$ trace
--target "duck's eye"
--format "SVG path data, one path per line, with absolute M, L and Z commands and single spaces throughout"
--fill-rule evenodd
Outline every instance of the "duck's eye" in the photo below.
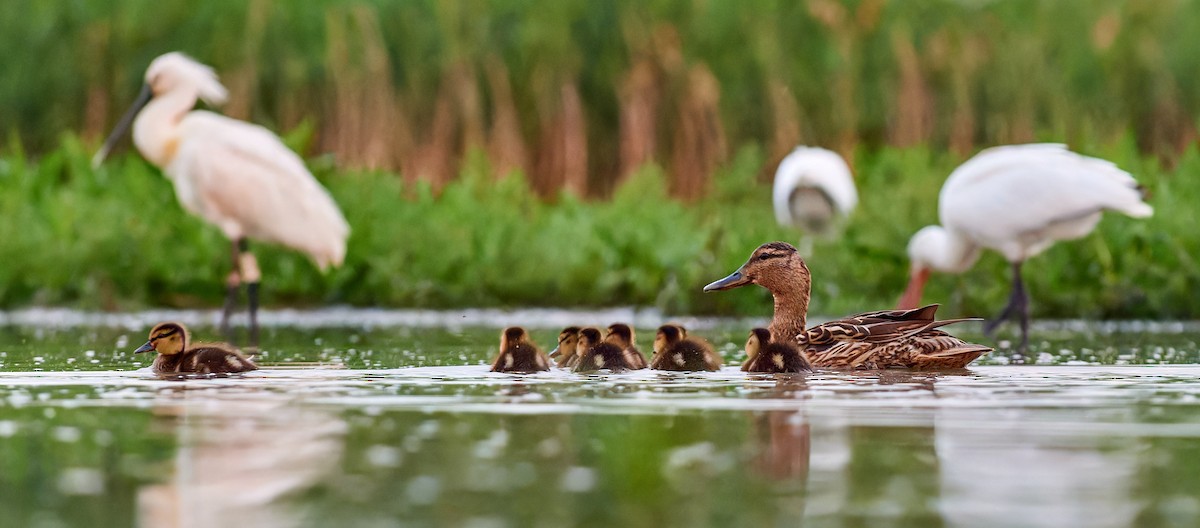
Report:
M 772 257 L 771 256 L 766 254 L 763 254 L 758 257 L 759 262 L 760 261 L 763 261 L 768 259 Z

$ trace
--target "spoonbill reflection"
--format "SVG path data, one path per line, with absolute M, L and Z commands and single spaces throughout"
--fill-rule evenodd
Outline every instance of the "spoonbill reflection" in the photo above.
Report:
M 212 69 L 178 52 L 170 52 L 153 60 L 145 72 L 145 83 L 135 103 L 121 119 L 92 161 L 98 167 L 132 123 L 134 143 L 144 157 L 162 170 L 173 183 L 178 200 L 184 209 L 218 227 L 231 242 L 233 268 L 227 279 L 227 292 L 222 319 L 222 331 L 229 334 L 229 318 L 235 307 L 241 285 L 246 283 L 252 345 L 258 342 L 257 312 L 260 271 L 254 254 L 248 250 L 247 239 L 280 244 L 308 255 L 321 270 L 343 263 L 350 226 L 331 197 L 306 168 L 302 160 L 267 129 L 210 112 L 192 109 L 198 98 L 215 107 L 226 100 L 227 92 Z

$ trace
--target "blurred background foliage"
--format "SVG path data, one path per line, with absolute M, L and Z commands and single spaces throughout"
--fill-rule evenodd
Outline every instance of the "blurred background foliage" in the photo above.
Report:
M 619 182 L 650 161 L 667 169 L 673 194 L 693 199 L 710 185 L 712 175 L 743 147 L 761 146 L 764 156 L 763 176 L 797 143 L 824 145 L 850 156 L 857 147 L 926 145 L 966 156 L 982 146 L 1050 138 L 1071 144 L 1112 143 L 1132 132 L 1140 150 L 1174 161 L 1196 138 L 1196 117 L 1200 107 L 1200 47 L 1181 45 L 1200 32 L 1200 3 L 1189 1 L 1140 2 L 1100 0 L 1086 2 L 821 0 L 547 2 L 528 0 L 405 1 L 325 0 L 297 3 L 272 0 L 215 0 L 201 3 L 116 0 L 106 2 L 13 0 L 4 3 L 0 34 L 6 54 L 0 92 L 0 127 L 18 135 L 30 153 L 55 149 L 62 131 L 77 131 L 90 142 L 102 136 L 133 98 L 149 60 L 168 50 L 182 50 L 215 67 L 232 92 L 227 114 L 287 131 L 310 121 L 316 132 L 308 153 L 332 152 L 342 167 L 397 170 L 410 180 L 426 180 L 439 187 L 459 175 L 468 151 L 486 150 L 498 174 L 520 168 L 544 196 L 565 188 L 581 194 L 608 196 Z
M 1195 149 L 1200 47 L 1185 45 L 1200 32 L 1200 1 L 756 1 L 650 0 L 598 2 L 375 0 L 153 2 L 148 0 L 60 1 L 9 0 L 0 9 L 0 123 L 8 138 L 0 147 L 0 306 L 47 304 L 113 309 L 217 304 L 227 257 L 225 240 L 176 206 L 170 184 L 132 153 L 93 172 L 87 158 L 136 93 L 147 63 L 162 52 L 179 49 L 216 68 L 232 95 L 223 113 L 263 124 L 284 134 L 338 199 L 354 227 L 347 266 L 324 277 L 297 255 L 268 249 L 263 257 L 271 302 L 298 306 L 329 302 L 398 306 L 647 304 L 675 311 L 767 313 L 762 292 L 700 295 L 699 287 L 733 269 L 762 241 L 798 237 L 772 224 L 768 184 L 778 160 L 797 144 L 823 145 L 843 153 L 854 167 L 863 202 L 841 240 L 818 242 L 811 264 L 817 281 L 813 311 L 835 315 L 894 304 L 906 276 L 905 246 L 912 231 L 936 220 L 936 192 L 947 174 L 979 148 L 1046 139 L 1115 161 L 1152 188 L 1156 217 L 1144 222 L 1110 217 L 1090 239 L 1058 246 L 1026 267 L 1038 315 L 1102 317 L 1196 317 L 1200 308 L 1189 296 L 1200 281 L 1194 208 L 1200 188 L 1189 176 L 1200 168 Z M 925 298 L 946 301 L 959 313 L 988 314 L 1003 303 L 1006 276 L 1000 259 L 991 254 L 969 275 L 937 278 Z

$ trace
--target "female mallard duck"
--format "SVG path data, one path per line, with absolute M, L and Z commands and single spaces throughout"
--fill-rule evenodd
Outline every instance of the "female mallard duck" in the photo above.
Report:
M 581 356 L 574 368 L 574 372 L 592 372 L 603 369 L 608 369 L 615 372 L 629 370 L 635 368 L 629 363 L 622 347 L 609 341 L 603 340 L 599 329 L 591 327 L 580 329 L 577 346 L 577 353 Z
M 239 351 L 224 343 L 190 343 L 190 336 L 186 328 L 180 323 L 168 322 L 156 325 L 149 334 L 149 341 L 137 349 L 136 354 L 155 350 L 158 354 L 153 363 L 153 371 L 157 374 L 224 374 L 250 371 L 258 368 L 253 361 L 243 355 Z
M 788 373 L 809 372 L 813 369 L 797 346 L 790 342 L 773 340 L 770 330 L 763 328 L 755 328 L 750 333 L 745 348 L 747 359 L 741 367 L 741 371 L 767 373 Z
M 555 360 L 556 364 L 559 368 L 572 368 L 579 358 L 576 353 L 579 327 L 572 326 L 563 329 L 558 336 L 558 343 L 555 349 L 553 349 L 549 355 L 550 358 Z
M 625 357 L 626 363 L 630 364 L 630 369 L 646 369 L 648 365 L 644 355 L 637 349 L 634 331 L 630 326 L 622 323 L 615 323 L 608 327 L 604 340 L 620 347 Z
M 722 359 L 707 341 L 687 336 L 687 331 L 682 325 L 668 324 L 659 327 L 657 331 L 653 346 L 654 354 L 651 363 L 651 368 L 658 370 L 683 371 L 719 371 L 722 364 Z
M 992 348 L 986 346 L 969 343 L 937 329 L 942 326 L 971 319 L 934 321 L 937 304 L 916 309 L 868 312 L 805 329 L 805 323 L 810 295 L 811 277 L 807 266 L 794 247 L 784 242 L 773 242 L 759 246 L 744 265 L 728 276 L 705 286 L 704 291 L 718 291 L 756 283 L 771 292 L 774 300 L 774 315 L 769 329 L 771 334 L 781 339 L 791 338 L 799 346 L 814 367 L 865 369 L 901 368 L 934 369 L 962 368 Z
M 501 334 L 499 352 L 492 363 L 491 372 L 528 373 L 550 370 L 549 361 L 544 353 L 531 341 L 528 333 L 524 328 L 517 326 L 505 328 Z

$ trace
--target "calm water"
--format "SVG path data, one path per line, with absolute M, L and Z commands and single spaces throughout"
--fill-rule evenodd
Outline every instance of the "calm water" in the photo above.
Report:
M 512 318 L 554 326 L 570 322 L 607 324 L 615 316 L 638 321 L 643 347 L 649 344 L 653 315 L 552 313 L 403 316 L 274 314 L 271 324 L 334 324 L 338 327 L 278 326 L 264 331 L 265 369 L 236 379 L 159 381 L 145 369 L 151 358 L 129 352 L 144 341 L 149 321 L 168 316 L 208 320 L 194 314 L 151 314 L 93 318 L 55 314 L 46 318 L 7 315 L 0 327 L 0 526 L 704 526 L 1200 526 L 1200 367 L 1200 329 L 1188 324 L 1046 325 L 1039 328 L 1031 365 L 1006 365 L 1006 351 L 963 373 L 821 372 L 806 376 L 749 376 L 731 367 L 714 374 L 672 375 L 648 372 L 587 376 L 556 372 L 526 377 L 486 373 L 500 326 Z M 692 321 L 693 326 L 737 362 L 748 322 Z M 552 343 L 556 328 L 539 328 L 532 333 L 540 343 Z M 197 326 L 197 337 L 214 337 L 211 327 Z

